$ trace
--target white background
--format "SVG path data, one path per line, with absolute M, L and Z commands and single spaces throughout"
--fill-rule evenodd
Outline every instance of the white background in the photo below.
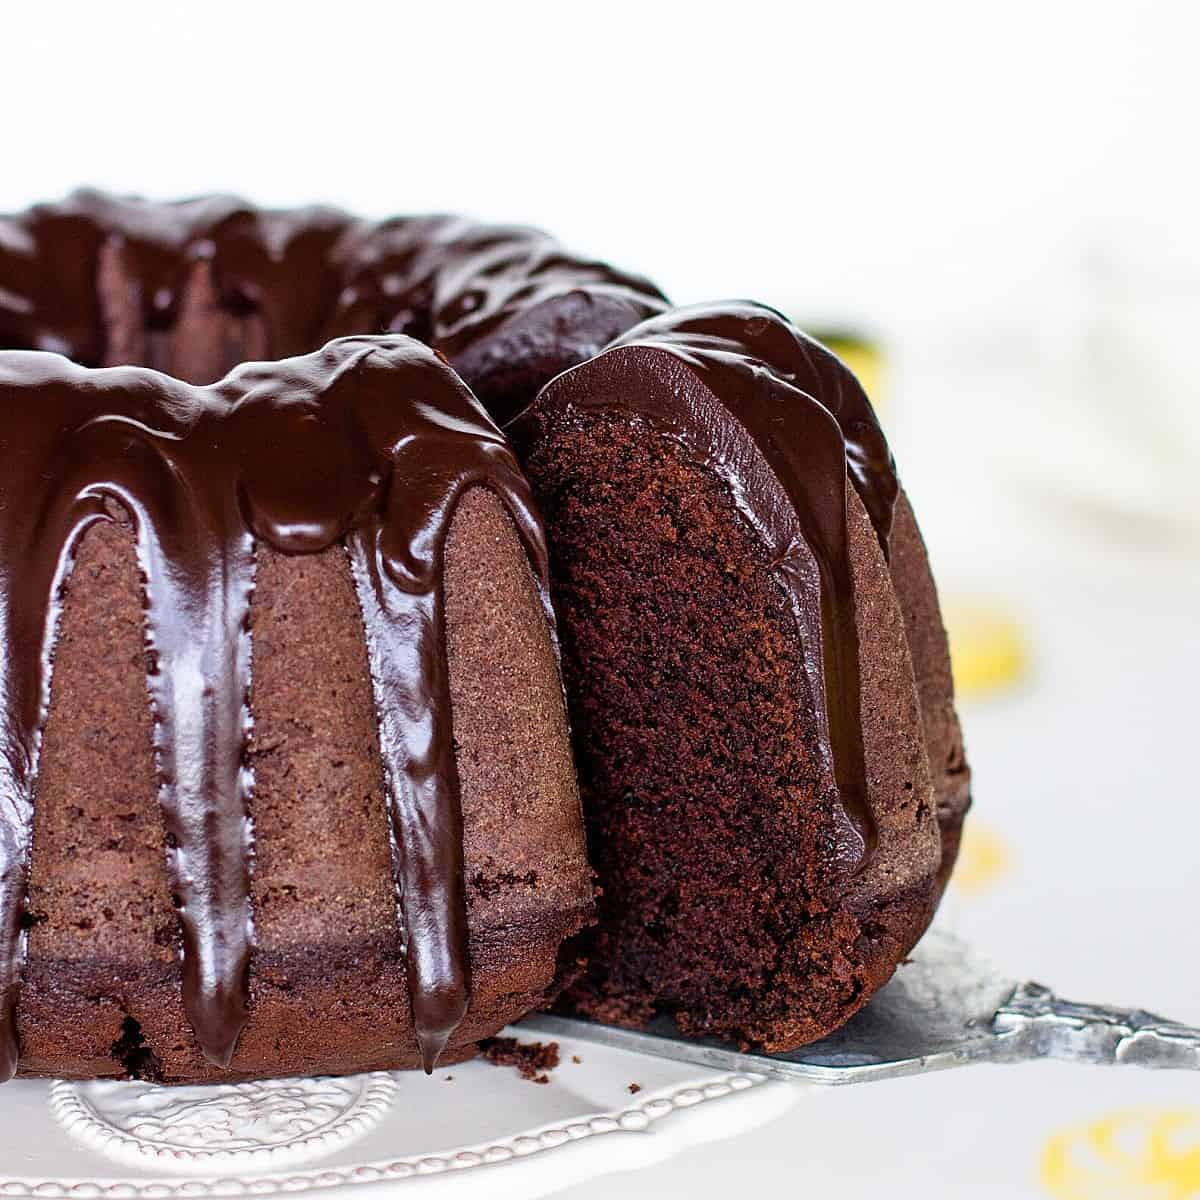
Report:
M 943 2 L 798 4 L 760 2 L 459 5 L 206 3 L 6 5 L 3 27 L 4 166 L 0 205 L 11 207 L 62 193 L 82 181 L 163 196 L 225 188 L 280 205 L 323 198 L 374 214 L 445 209 L 545 225 L 581 246 L 642 267 L 682 300 L 752 293 L 805 310 L 941 320 L 1025 296 L 1082 245 L 1148 226 L 1171 237 L 1173 250 L 1200 257 L 1195 208 L 1195 8 L 1187 4 L 1014 2 L 991 8 Z
M 741 3 L 540 5 L 256 4 L 29 4 L 0 13 L 0 210 L 59 196 L 81 182 L 161 197 L 228 189 L 270 205 L 327 200 L 370 214 L 444 209 L 547 226 L 574 245 L 652 275 L 679 301 L 753 295 L 808 321 L 857 325 L 883 339 L 890 367 L 883 409 L 946 590 L 982 596 L 1019 622 L 1034 666 L 1019 691 L 967 702 L 964 715 L 977 778 L 977 820 L 1009 848 L 1008 870 L 987 893 L 951 896 L 946 916 L 1015 971 L 1038 976 L 1081 998 L 1128 1001 L 1200 1023 L 1195 728 L 1200 670 L 1200 191 L 1197 187 L 1197 6 L 1183 3 Z M 1037 1146 L 1063 1124 L 1123 1107 L 1200 1109 L 1200 1092 L 1189 1078 L 1035 1068 L 879 1085 L 626 1182 L 596 1184 L 582 1195 L 727 1194 L 752 1172 L 815 1195 L 1038 1195 Z M 1200 1194 L 1200 1174 L 1191 1190 L 1110 1193 L 1181 1198 Z
M 918 499 L 944 472 L 944 458 L 912 463 L 909 441 L 930 441 L 938 389 L 953 390 L 952 420 L 1008 464 L 1043 465 L 1021 435 L 1030 423 L 1055 441 L 1055 472 L 1093 494 L 1100 473 L 1122 506 L 1153 514 L 1200 507 L 1194 316 L 1200 307 L 1195 61 L 1200 9 L 1186 2 L 1020 0 L 988 7 L 950 2 L 726 3 L 487 4 L 287 3 L 9 4 L 0 23 L 0 112 L 4 112 L 0 210 L 63 194 L 81 182 L 164 197 L 226 188 L 271 205 L 325 199 L 370 214 L 441 209 L 545 225 L 576 246 L 650 273 L 680 302 L 748 294 L 812 323 L 853 323 L 887 340 L 893 355 L 891 427 Z M 1129 377 L 1155 376 L 1150 394 L 1130 398 L 1088 349 L 1114 325 L 1129 331 L 1116 353 Z M 1015 416 L 997 430 L 995 398 L 977 384 L 986 369 Z M 928 499 L 921 505 L 936 544 L 950 537 Z M 1130 404 L 1145 418 L 1131 451 L 1126 437 Z M 1164 482 L 1158 456 L 1177 465 Z

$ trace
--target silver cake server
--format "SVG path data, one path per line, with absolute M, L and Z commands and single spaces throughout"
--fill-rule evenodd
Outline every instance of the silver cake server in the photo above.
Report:
M 658 1017 L 642 1032 L 541 1013 L 525 1018 L 519 1028 L 553 1036 L 562 1036 L 726 1070 L 744 1071 L 826 1085 L 868 1082 L 979 1062 L 1010 1063 L 1044 1058 L 1161 1068 L 1200 1069 L 1200 1029 L 1166 1020 L 1148 1012 L 1066 1001 L 1041 984 L 1017 981 L 1000 973 L 956 936 L 936 928 L 927 933 L 909 959 L 860 1013 L 833 1035 L 788 1054 L 751 1054 L 726 1043 L 682 1037 L 669 1017 Z

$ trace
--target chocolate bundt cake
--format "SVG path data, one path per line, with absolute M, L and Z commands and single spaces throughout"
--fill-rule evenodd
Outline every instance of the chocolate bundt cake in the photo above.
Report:
M 600 881 L 599 924 L 587 941 L 587 971 L 566 997 L 567 1007 L 601 1020 L 637 1024 L 666 1009 L 682 1030 L 773 1050 L 788 1050 L 837 1029 L 889 976 L 926 928 L 954 857 L 969 795 L 946 650 L 924 550 L 870 403 L 841 361 L 762 305 L 736 303 L 675 310 L 631 329 L 602 354 L 554 379 L 509 427 L 546 522 L 590 854 Z
M 539 232 L 432 216 L 367 223 L 333 210 L 262 211 L 228 197 L 161 205 L 86 192 L 0 222 L 0 553 L 5 672 L 0 677 L 0 1072 L 84 1077 L 134 1075 L 174 1082 L 444 1064 L 563 989 L 575 1011 L 627 1023 L 672 1010 L 683 1028 L 769 1047 L 797 1045 L 844 1021 L 895 968 L 928 920 L 952 863 L 968 791 L 937 602 L 920 537 L 866 398 L 840 363 L 769 310 L 743 304 L 675 311 L 650 282 L 572 254 Z M 592 898 L 549 597 L 564 629 L 563 665 L 602 921 L 591 934 Z M 548 519 L 550 546 L 514 455 L 475 399 L 514 435 Z

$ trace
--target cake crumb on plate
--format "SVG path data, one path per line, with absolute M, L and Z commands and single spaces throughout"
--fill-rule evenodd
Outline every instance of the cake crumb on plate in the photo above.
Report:
M 482 1057 L 497 1066 L 512 1066 L 518 1070 L 522 1078 L 541 1084 L 549 1084 L 549 1072 L 561 1064 L 558 1042 L 543 1043 L 539 1042 L 524 1043 L 510 1037 L 496 1037 L 480 1041 L 479 1048 Z

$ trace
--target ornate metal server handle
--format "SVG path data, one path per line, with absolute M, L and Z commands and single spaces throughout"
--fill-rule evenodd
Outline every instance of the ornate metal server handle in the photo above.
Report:
M 1143 1010 L 1128 1010 L 1068 1001 L 1058 997 L 1051 989 L 1033 982 L 1020 984 L 1006 1003 L 1001 1006 L 993 1020 L 993 1030 L 1001 1040 L 997 1059 L 1051 1057 L 1106 1064 L 1128 1064 L 1154 1068 L 1200 1069 L 1200 1029 L 1173 1022 Z

